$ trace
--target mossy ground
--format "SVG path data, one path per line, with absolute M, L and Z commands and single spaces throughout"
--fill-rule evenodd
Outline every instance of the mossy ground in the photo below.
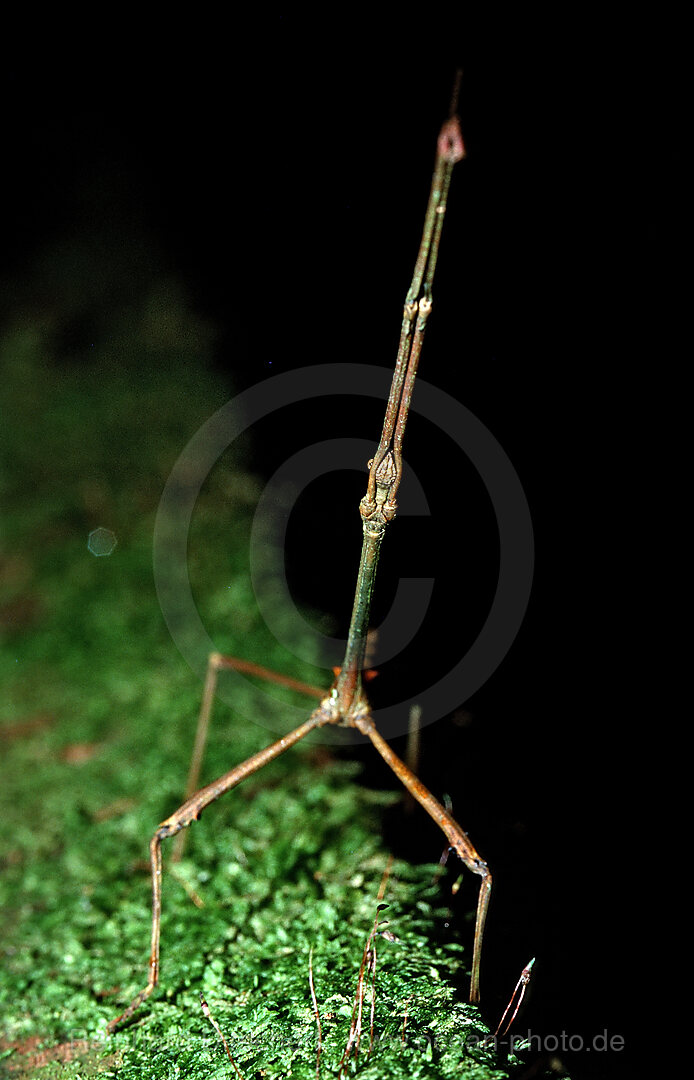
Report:
M 316 1077 L 317 1028 L 309 988 L 309 951 L 322 1026 L 321 1076 L 336 1076 L 347 1041 L 362 952 L 375 918 L 378 892 L 389 857 L 379 834 L 379 814 L 394 797 L 360 788 L 354 766 L 316 746 L 293 750 L 206 811 L 192 830 L 177 880 L 165 870 L 161 985 L 128 1025 L 109 1037 L 105 1027 L 145 982 L 150 920 L 147 843 L 154 827 L 180 803 L 202 687 L 171 642 L 157 602 L 152 577 L 152 534 L 155 511 L 167 474 L 186 441 L 227 396 L 190 346 L 184 354 L 157 325 L 150 306 L 134 330 L 97 341 L 88 360 L 55 354 L 50 328 L 7 330 L 2 345 L 2 388 L 10 406 L 3 420 L 0 573 L 2 786 L 0 847 L 3 963 L 0 978 L 0 1072 L 17 1077 L 219 1078 L 237 1075 L 199 1005 L 202 991 L 244 1077 Z M 395 861 L 388 876 L 382 918 L 397 941 L 378 937 L 373 1050 L 367 1060 L 368 1020 L 358 1061 L 347 1070 L 362 1077 L 505 1077 L 510 1066 L 479 1045 L 485 1033 L 478 1012 L 464 1004 L 466 955 L 459 946 L 436 946 L 433 929 L 447 901 L 433 869 Z M 219 647 L 315 683 L 319 675 L 287 660 L 261 622 L 248 581 L 248 532 L 258 485 L 242 460 L 229 460 L 213 473 L 197 505 L 191 540 L 191 569 L 199 608 Z M 221 773 L 270 741 L 269 731 L 250 722 L 242 690 L 234 712 L 220 705 L 205 763 L 205 779 Z M 112 556 L 95 558 L 86 547 L 90 531 L 100 526 L 113 530 L 119 542 Z M 282 723 L 283 691 L 274 690 L 277 726 Z M 159 319 L 180 324 L 184 317 L 171 309 Z M 183 882 L 205 902 L 194 907 Z

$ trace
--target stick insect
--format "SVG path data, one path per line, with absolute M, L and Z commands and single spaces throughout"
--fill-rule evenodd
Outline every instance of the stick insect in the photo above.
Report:
M 412 281 L 405 300 L 399 345 L 380 443 L 369 465 L 367 489 L 359 507 L 363 528 L 362 550 L 345 655 L 340 670 L 327 693 L 278 675 L 249 662 L 214 653 L 210 656 L 184 804 L 159 825 L 150 842 L 152 889 L 151 949 L 147 984 L 122 1013 L 108 1024 L 109 1032 L 130 1018 L 152 993 L 159 982 L 162 867 L 162 840 L 178 835 L 179 853 L 185 830 L 213 802 L 315 730 L 330 724 L 352 727 L 368 738 L 408 791 L 441 828 L 449 844 L 468 869 L 481 878 L 476 917 L 469 1001 L 478 1003 L 482 941 L 491 888 L 491 873 L 462 828 L 390 747 L 376 729 L 363 684 L 370 606 L 380 548 L 387 526 L 395 517 L 397 492 L 401 480 L 403 439 L 427 322 L 432 308 L 432 286 L 453 167 L 465 154 L 457 111 L 457 87 L 449 114 L 440 131 L 423 232 Z M 231 668 L 266 678 L 320 698 L 317 706 L 304 723 L 200 790 L 196 790 L 219 670 Z

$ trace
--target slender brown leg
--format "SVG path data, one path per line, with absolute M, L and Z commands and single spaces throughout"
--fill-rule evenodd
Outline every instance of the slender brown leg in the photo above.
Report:
M 492 884 L 491 873 L 487 865 L 480 857 L 464 831 L 408 767 L 392 750 L 376 729 L 370 714 L 363 714 L 354 719 L 356 726 L 364 734 L 368 736 L 375 747 L 409 792 L 423 807 L 444 832 L 451 846 L 468 869 L 482 878 L 478 900 L 474 941 L 470 991 L 470 1001 L 476 1004 L 479 1000 L 479 987 L 482 940 Z
M 184 796 L 187 801 L 198 789 L 202 762 L 208 734 L 210 717 L 216 691 L 219 670 L 234 670 L 264 679 L 319 699 L 324 697 L 325 691 L 289 677 L 284 676 L 246 660 L 214 652 L 209 655 L 206 677 L 198 720 L 195 739 Z M 181 831 L 176 838 L 171 856 L 172 862 L 179 862 L 183 856 L 187 835 L 186 831 Z
M 148 982 L 121 1015 L 108 1023 L 108 1031 L 112 1033 L 119 1024 L 129 1019 L 135 1011 L 151 994 L 158 982 L 161 909 L 161 888 L 162 868 L 161 841 L 180 832 L 197 819 L 205 808 L 248 776 L 255 772 L 317 728 L 335 721 L 334 712 L 325 701 L 314 711 L 306 722 L 202 789 L 189 798 L 177 811 L 160 824 L 150 842 L 150 853 L 152 880 L 152 913 L 151 946 Z

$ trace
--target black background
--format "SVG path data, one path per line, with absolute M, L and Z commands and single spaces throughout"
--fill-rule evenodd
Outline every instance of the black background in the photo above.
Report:
M 86 47 L 9 60 L 3 74 L 6 143 L 3 309 L 12 309 L 12 281 L 60 236 L 97 233 L 104 237 L 104 258 L 116 257 L 119 235 L 140 237 L 140 249 L 182 279 L 197 310 L 221 328 L 215 360 L 232 393 L 295 367 L 343 361 L 391 366 L 426 201 L 436 138 L 457 66 L 464 72 L 460 111 L 468 156 L 454 176 L 421 376 L 465 404 L 493 433 L 517 469 L 536 530 L 536 576 L 526 619 L 511 650 L 493 677 L 458 713 L 425 729 L 421 775 L 434 792 L 451 794 L 455 812 L 496 875 L 483 967 L 484 1010 L 494 1025 L 525 962 L 537 955 L 532 992 L 516 1028 L 548 1035 L 625 1036 L 624 1054 L 557 1053 L 575 1075 L 616 1076 L 625 1065 L 643 981 L 636 969 L 655 955 L 659 937 L 649 914 L 656 885 L 635 889 L 632 833 L 643 848 L 634 748 L 651 737 L 652 719 L 639 701 L 643 662 L 636 639 L 648 636 L 648 576 L 644 554 L 652 432 L 661 429 L 665 369 L 681 347 L 677 335 L 683 182 L 682 73 L 674 29 L 626 37 L 621 29 L 569 24 L 475 29 L 448 17 L 415 20 L 392 33 L 287 14 L 156 35 L 146 46 L 91 33 Z M 499 555 L 494 519 L 479 476 L 415 416 L 405 449 L 430 498 L 431 519 L 400 519 L 388 536 L 379 575 L 381 612 L 387 611 L 398 576 L 437 576 L 436 605 L 414 655 L 385 666 L 373 689 L 374 702 L 399 700 L 451 665 L 474 638 L 492 598 Z M 334 613 L 345 630 L 359 542 L 355 509 L 364 480 L 346 473 L 344 507 L 333 505 L 330 482 L 312 487 L 292 518 L 288 564 L 297 598 Z M 357 397 L 326 408 L 300 407 L 254 431 L 253 469 L 268 477 L 296 448 L 335 436 L 378 439 L 381 418 Z M 439 857 L 439 837 L 398 818 L 389 842 L 427 860 Z M 302 536 L 328 516 L 325 565 L 302 565 Z M 361 747 L 373 784 L 391 782 Z M 77 346 L 91 328 L 77 325 L 65 330 Z M 474 887 L 465 881 L 463 910 L 473 904 Z

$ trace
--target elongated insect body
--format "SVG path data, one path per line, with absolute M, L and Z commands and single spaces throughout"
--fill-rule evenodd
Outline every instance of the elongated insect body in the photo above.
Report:
M 380 441 L 369 467 L 367 490 L 358 507 L 363 525 L 362 549 L 345 657 L 331 687 L 326 692 L 280 676 L 247 661 L 214 653 L 210 657 L 184 803 L 157 828 L 150 842 L 152 885 L 151 946 L 148 981 L 120 1016 L 109 1022 L 109 1031 L 130 1018 L 156 988 L 159 978 L 162 861 L 161 846 L 163 839 L 178 836 L 174 857 L 180 857 L 185 830 L 207 806 L 315 730 L 327 725 L 341 725 L 355 728 L 367 737 L 408 791 L 442 829 L 452 849 L 468 869 L 481 878 L 477 908 L 469 1000 L 478 1002 L 482 941 L 491 887 L 491 873 L 462 828 L 393 751 L 376 729 L 364 688 L 369 673 L 364 670 L 372 595 L 382 540 L 397 511 L 396 498 L 403 470 L 402 445 L 427 323 L 432 310 L 432 288 L 452 171 L 465 152 L 457 116 L 457 87 L 451 112 L 438 137 L 436 159 L 422 237 L 412 281 L 405 300 L 399 345 Z M 302 691 L 320 700 L 305 723 L 203 788 L 197 791 L 203 752 L 219 671 L 226 668 L 249 672 Z

